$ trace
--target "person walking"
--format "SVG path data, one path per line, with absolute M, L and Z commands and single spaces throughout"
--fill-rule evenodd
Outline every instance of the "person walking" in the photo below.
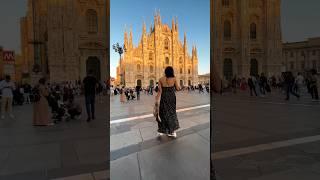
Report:
M 121 103 L 125 103 L 125 90 L 126 92 L 124 85 L 120 90 L 120 101 Z
M 319 100 L 318 89 L 317 81 L 318 81 L 316 76 L 317 74 L 316 70 L 312 70 L 311 72 L 310 83 L 310 90 L 312 97 L 312 101 L 317 101 Z
M 179 124 L 176 112 L 176 97 L 175 92 L 176 90 L 180 90 L 180 88 L 178 84 L 174 75 L 174 71 L 172 67 L 168 66 L 165 70 L 165 76 L 161 77 L 158 82 L 159 90 L 155 98 L 157 104 L 160 100 L 159 112 L 159 116 L 162 124 L 158 130 L 159 135 L 167 134 L 167 135 L 171 137 L 175 137 L 177 136 L 175 131 L 179 128 Z
M 300 72 L 299 72 L 295 80 L 296 92 L 296 93 L 301 95 L 302 93 L 302 91 L 304 83 L 304 78 Z
M 294 92 L 293 91 L 294 82 L 295 82 L 294 78 L 292 74 L 292 72 L 285 72 L 284 75 L 284 79 L 286 91 L 286 99 L 284 100 L 289 100 L 290 98 L 290 93 L 295 96 L 299 99 L 300 97 L 300 95 L 299 95 Z
M 5 114 L 7 109 L 7 112 L 11 118 L 14 118 L 14 116 L 12 112 L 13 96 L 13 91 L 15 90 L 15 86 L 13 82 L 11 81 L 11 77 L 8 75 L 6 75 L 4 81 L 3 79 L 0 83 L 0 88 L 2 93 L 1 112 L 1 118 L 4 119 L 5 119 Z
M 49 92 L 47 87 L 46 86 L 46 82 L 45 78 L 41 78 L 39 81 L 39 84 L 35 87 L 34 92 L 35 92 L 34 96 L 35 96 L 34 100 L 33 115 L 33 125 L 36 126 L 48 126 L 53 125 L 55 124 L 51 121 L 49 113 L 49 106 L 47 98 L 49 96 Z
M 93 74 L 93 70 L 89 70 L 89 71 L 88 75 L 84 78 L 83 82 L 84 90 L 85 100 L 87 115 L 87 122 L 91 122 L 90 121 L 95 119 L 95 99 L 96 91 L 98 83 L 97 79 L 95 78 Z
M 256 97 L 257 95 L 257 94 L 255 86 L 253 79 L 254 79 L 254 76 L 251 75 L 248 79 L 248 85 L 250 89 L 250 95 L 253 96 L 253 91 Z
M 140 100 L 140 96 L 141 86 L 137 85 L 135 91 L 136 89 L 137 99 L 138 100 Z

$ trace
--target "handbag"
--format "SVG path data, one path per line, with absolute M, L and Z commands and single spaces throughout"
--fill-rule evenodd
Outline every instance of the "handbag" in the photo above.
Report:
M 158 117 L 159 113 L 159 103 L 157 102 L 155 102 L 153 110 L 153 113 L 154 117 Z

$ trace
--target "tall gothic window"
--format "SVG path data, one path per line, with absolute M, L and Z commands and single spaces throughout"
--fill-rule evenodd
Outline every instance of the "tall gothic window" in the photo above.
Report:
M 182 64 L 183 62 L 183 60 L 181 56 L 179 59 L 179 63 Z
M 188 74 L 191 74 L 191 70 L 189 68 L 188 70 Z
M 151 51 L 149 54 L 149 60 L 153 60 L 153 53 Z
M 169 50 L 169 40 L 167 39 L 165 39 L 164 44 L 164 48 L 165 50 Z
M 224 39 L 227 40 L 231 40 L 231 24 L 229 20 L 226 20 L 224 23 Z
M 169 65 L 169 59 L 170 58 L 166 57 L 165 62 L 166 65 Z
M 141 71 L 141 67 L 139 63 L 137 66 L 137 71 L 140 72 Z
M 230 5 L 230 0 L 222 0 L 222 5 L 225 7 L 229 7 Z
M 98 16 L 96 11 L 92 9 L 88 9 L 90 10 L 87 10 L 86 15 L 87 25 L 87 29 L 89 33 L 97 33 L 98 29 Z
M 183 74 L 183 70 L 184 69 L 180 68 L 180 74 Z
M 251 23 L 250 28 L 250 39 L 252 40 L 256 40 L 257 38 L 257 27 L 255 23 Z

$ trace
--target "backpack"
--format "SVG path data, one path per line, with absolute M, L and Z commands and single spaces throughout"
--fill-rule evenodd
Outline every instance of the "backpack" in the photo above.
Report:
M 34 98 L 34 102 L 39 102 L 41 97 L 39 88 L 38 87 L 34 87 L 32 90 L 32 93 Z

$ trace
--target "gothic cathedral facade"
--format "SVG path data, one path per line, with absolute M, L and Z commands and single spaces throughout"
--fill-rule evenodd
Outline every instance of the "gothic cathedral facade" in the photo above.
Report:
M 235 75 L 239 78 L 243 77 L 247 77 L 251 74 L 255 75 L 263 73 L 268 76 L 276 75 L 280 74 L 282 65 L 281 62 L 282 46 L 280 16 L 281 0 L 213 0 L 213 3 L 211 7 L 213 12 L 211 18 L 213 18 L 212 40 L 213 52 L 212 51 L 215 73 L 215 74 L 227 80 L 232 79 Z
M 22 18 L 23 23 L 22 30 L 28 33 L 22 37 L 23 52 L 24 56 L 29 62 L 29 72 L 39 71 L 40 76 L 46 76 L 52 82 L 57 82 L 81 80 L 87 75 L 89 70 L 93 70 L 94 75 L 101 80 L 105 80 L 108 78 L 107 71 L 107 40 L 106 25 L 107 21 L 106 14 L 106 0 L 28 0 L 28 9 L 26 17 Z
M 164 69 L 169 66 L 173 67 L 177 81 L 181 86 L 196 85 L 198 82 L 198 63 L 197 48 L 192 46 L 192 54 L 188 54 L 188 48 L 186 34 L 184 34 L 184 40 L 182 43 L 179 39 L 179 32 L 177 20 L 173 19 L 171 28 L 166 24 L 162 24 L 160 14 L 159 12 L 154 15 L 154 26 L 150 27 L 150 32 L 147 33 L 145 22 L 142 29 L 142 35 L 139 43 L 136 47 L 133 45 L 132 34 L 132 28 L 130 31 L 129 38 L 126 30 L 124 34 L 124 46 L 126 47 L 126 51 L 121 59 L 117 68 L 117 80 L 118 84 L 122 84 L 128 87 L 134 87 L 138 85 L 144 87 L 150 86 L 155 86 L 158 81 L 164 74 Z

